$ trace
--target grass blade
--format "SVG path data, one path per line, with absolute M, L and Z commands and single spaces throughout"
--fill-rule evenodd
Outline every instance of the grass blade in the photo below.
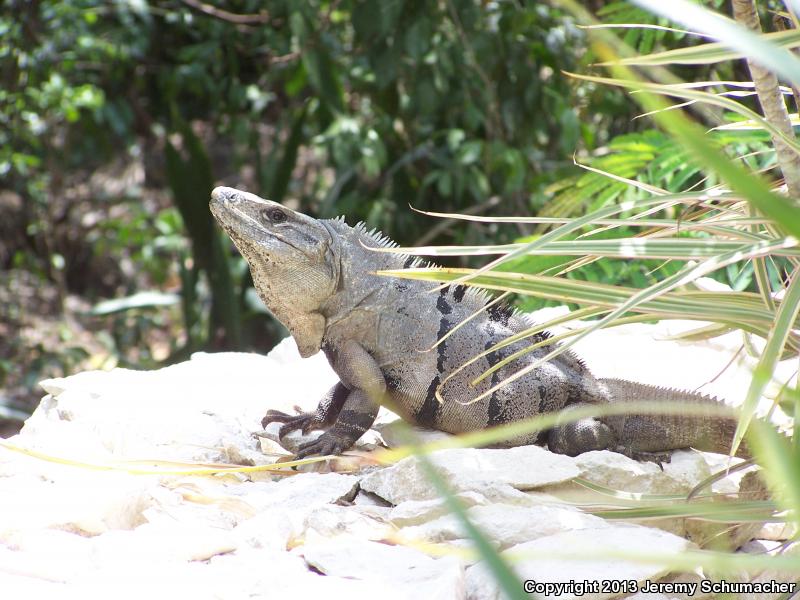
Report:
M 744 54 L 740 51 L 731 49 L 729 45 L 718 42 L 699 45 L 643 55 L 639 55 L 607 62 L 599 63 L 599 66 L 608 66 L 614 64 L 644 66 L 700 65 L 710 64 L 742 58 Z M 800 30 L 793 29 L 789 30 L 764 34 L 762 38 L 776 48 L 782 48 L 791 49 L 800 47 Z
M 752 380 L 742 407 L 742 417 L 739 422 L 732 445 L 731 454 L 735 452 L 741 442 L 757 408 L 758 401 L 771 378 L 777 363 L 783 353 L 784 348 L 800 311 L 800 268 L 794 274 L 785 296 L 778 309 L 773 327 L 770 331 L 765 348 L 753 374 Z
M 642 302 L 653 299 L 666 292 L 725 266 L 747 259 L 771 253 L 775 249 L 783 245 L 796 246 L 798 241 L 793 238 L 787 238 L 776 242 L 752 244 L 747 251 L 737 250 L 724 253 L 706 260 L 697 265 L 689 264 L 674 274 L 647 288 L 638 291 L 632 296 L 617 306 L 608 314 L 595 322 L 568 342 L 552 350 L 544 356 L 533 361 L 479 395 L 471 400 L 478 401 L 489 396 L 504 386 L 524 376 L 548 361 L 568 350 L 574 344 L 596 330 L 601 328 Z
M 781 138 L 796 152 L 800 152 L 800 144 L 777 128 L 759 114 L 740 103 L 725 96 L 728 95 L 753 95 L 755 92 L 726 92 L 724 95 L 689 89 L 682 86 L 644 82 L 639 80 L 612 78 L 565 73 L 573 78 L 632 89 L 636 92 L 646 91 L 656 94 L 670 96 L 705 103 L 729 110 L 743 116 L 746 120 L 756 123 L 763 129 Z M 665 104 L 659 108 L 649 110 L 648 114 L 656 118 L 661 113 L 678 111 L 670 110 L 674 106 Z
M 714 38 L 741 55 L 754 60 L 795 84 L 800 86 L 800 63 L 786 48 L 779 48 L 730 19 L 687 0 L 670 0 L 666 3 L 662 0 L 633 0 L 633 3 L 657 14 Z
M 507 255 L 524 248 L 526 255 L 555 256 L 569 255 L 640 259 L 648 258 L 657 259 L 694 260 L 717 256 L 721 253 L 747 252 L 750 245 L 740 241 L 722 240 L 718 238 L 651 238 L 637 237 L 599 240 L 557 240 L 532 249 L 529 245 L 518 243 L 499 245 L 461 246 L 439 246 L 383 248 L 378 251 L 430 256 L 462 256 Z M 774 256 L 800 256 L 800 248 L 788 246 L 775 249 Z

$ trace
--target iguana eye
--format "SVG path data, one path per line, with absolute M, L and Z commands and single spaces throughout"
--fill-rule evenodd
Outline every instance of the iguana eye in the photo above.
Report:
M 261 216 L 262 220 L 271 222 L 275 224 L 284 222 L 288 218 L 285 212 L 278 208 L 271 208 L 269 209 L 263 209 L 261 212 Z

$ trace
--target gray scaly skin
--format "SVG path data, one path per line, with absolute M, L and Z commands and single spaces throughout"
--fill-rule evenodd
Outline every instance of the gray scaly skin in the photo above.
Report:
M 553 348 L 546 345 L 531 352 L 473 388 L 468 383 L 491 366 L 530 342 L 520 341 L 493 352 L 451 376 L 465 362 L 504 339 L 531 326 L 525 316 L 503 305 L 488 305 L 489 299 L 482 291 L 458 285 L 430 293 L 438 284 L 376 275 L 376 271 L 420 265 L 419 259 L 396 253 L 377 252 L 368 248 L 391 245 L 389 240 L 358 225 L 352 228 L 341 219 L 318 220 L 247 192 L 221 186 L 212 192 L 210 210 L 249 264 L 256 289 L 267 307 L 289 330 L 304 358 L 322 349 L 340 380 L 322 399 L 316 411 L 293 416 L 271 409 L 261 423 L 282 422 L 281 436 L 293 430 L 325 429 L 321 437 L 300 447 L 298 456 L 337 454 L 352 446 L 372 425 L 382 403 L 411 423 L 455 434 L 485 428 L 575 406 L 653 400 L 716 406 L 719 401 L 696 393 L 668 390 L 624 380 L 595 378 L 580 359 L 567 351 L 480 401 L 465 403 Z M 626 415 L 581 420 L 507 440 L 503 445 L 547 444 L 552 451 L 573 456 L 591 450 L 610 449 L 638 459 L 668 460 L 670 450 L 689 447 L 727 453 L 737 421 L 716 416 Z M 426 351 L 464 319 L 481 312 L 433 349 Z M 530 340 L 537 343 L 550 337 L 542 332 Z M 434 397 L 440 385 L 443 402 Z

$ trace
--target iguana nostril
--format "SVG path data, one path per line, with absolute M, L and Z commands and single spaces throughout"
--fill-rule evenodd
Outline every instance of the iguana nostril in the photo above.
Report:
M 221 186 L 214 188 L 211 194 L 212 200 L 225 204 L 234 204 L 238 202 L 240 198 L 239 195 L 235 189 Z

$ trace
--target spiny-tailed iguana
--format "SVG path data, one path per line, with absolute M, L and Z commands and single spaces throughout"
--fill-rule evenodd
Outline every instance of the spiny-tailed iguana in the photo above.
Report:
M 578 405 L 652 400 L 714 405 L 719 401 L 696 393 L 670 390 L 623 380 L 595 378 L 581 360 L 567 351 L 481 400 L 467 404 L 458 401 L 471 399 L 551 349 L 546 344 L 500 370 L 474 388 L 469 382 L 500 360 L 531 343 L 525 339 L 494 351 L 457 372 L 458 367 L 502 340 L 531 326 L 524 315 L 491 300 L 483 291 L 457 284 L 431 293 L 439 284 L 377 275 L 376 271 L 419 266 L 421 259 L 397 253 L 377 252 L 369 247 L 393 245 L 391 241 L 361 224 L 351 228 L 343 219 L 319 220 L 234 188 L 218 187 L 212 193 L 210 207 L 214 216 L 248 262 L 257 291 L 268 308 L 289 330 L 304 358 L 322 349 L 340 380 L 322 399 L 316 411 L 293 416 L 271 409 L 261 423 L 282 422 L 281 436 L 293 430 L 326 429 L 319 438 L 300 447 L 297 456 L 336 454 L 348 448 L 373 425 L 381 402 L 412 423 L 456 434 L 480 429 Z M 534 433 L 506 440 L 505 447 L 545 442 L 552 451 L 573 456 L 591 450 L 610 449 L 638 459 L 668 460 L 669 450 L 688 447 L 728 453 L 736 424 L 734 419 L 677 415 L 626 415 L 578 420 L 541 433 Z M 479 310 L 480 314 L 453 332 L 454 327 Z M 530 338 L 534 343 L 549 339 L 545 332 Z M 450 331 L 451 336 L 431 350 L 424 352 Z M 434 394 L 441 387 L 442 402 Z

